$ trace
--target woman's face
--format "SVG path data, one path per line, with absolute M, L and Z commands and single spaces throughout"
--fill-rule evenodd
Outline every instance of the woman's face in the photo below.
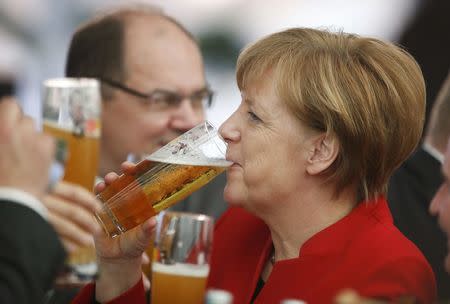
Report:
M 227 184 L 224 191 L 225 200 L 229 203 L 248 207 L 247 209 L 263 208 L 274 203 L 281 202 L 301 189 L 302 181 L 306 175 L 305 167 L 307 159 L 310 154 L 313 140 L 317 133 L 307 129 L 294 117 L 276 95 L 272 80 L 269 76 L 265 81 L 254 82 L 247 88 L 241 92 L 242 98 L 240 106 L 220 128 L 220 133 L 228 143 L 227 159 L 234 163 L 227 171 Z

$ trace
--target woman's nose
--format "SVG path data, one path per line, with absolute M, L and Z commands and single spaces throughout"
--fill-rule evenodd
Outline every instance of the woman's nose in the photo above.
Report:
M 231 142 L 235 142 L 240 140 L 240 133 L 235 123 L 234 118 L 235 114 L 233 114 L 220 126 L 219 131 L 219 133 L 224 139 L 227 143 Z

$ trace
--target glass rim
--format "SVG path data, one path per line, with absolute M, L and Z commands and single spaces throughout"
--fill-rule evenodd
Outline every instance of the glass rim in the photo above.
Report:
M 161 218 L 163 218 L 167 216 L 168 215 L 171 217 L 187 218 L 189 219 L 206 222 L 209 221 L 214 221 L 214 217 L 204 214 L 188 212 L 180 211 L 170 211 L 170 210 L 162 213 Z

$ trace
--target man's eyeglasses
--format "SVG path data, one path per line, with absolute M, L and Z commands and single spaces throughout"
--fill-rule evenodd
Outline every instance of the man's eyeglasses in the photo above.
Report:
M 213 93 L 209 88 L 205 88 L 188 95 L 182 95 L 175 92 L 162 89 L 157 89 L 147 94 L 137 91 L 111 79 L 100 77 L 100 81 L 110 86 L 121 90 L 127 93 L 145 100 L 144 102 L 156 110 L 160 110 L 177 108 L 185 98 L 189 99 L 194 110 L 208 109 L 212 105 Z

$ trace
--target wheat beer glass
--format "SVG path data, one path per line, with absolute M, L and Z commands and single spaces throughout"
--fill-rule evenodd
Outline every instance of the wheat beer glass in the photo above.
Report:
M 101 101 L 98 81 L 94 79 L 81 78 L 79 79 L 71 78 L 47 79 L 43 84 L 43 130 L 57 139 L 58 144 L 62 143 L 66 145 L 68 154 L 65 165 L 64 175 L 63 180 L 78 184 L 90 191 L 93 189 L 95 177 L 97 173 L 99 152 L 100 123 Z
M 101 99 L 100 94 L 99 83 L 96 79 L 80 78 L 58 78 L 44 81 L 43 86 L 43 131 L 51 135 L 56 139 L 58 148 L 63 146 L 65 151 L 65 159 L 63 180 L 80 185 L 88 190 L 92 191 L 98 167 L 100 128 Z M 96 274 L 95 250 L 92 246 L 87 246 L 73 253 L 68 258 L 69 274 L 75 278 Z M 61 275 L 59 279 L 64 279 Z
M 133 172 L 122 175 L 97 196 L 103 203 L 103 210 L 96 214 L 98 220 L 108 234 L 113 237 L 122 233 L 142 223 L 147 219 L 183 199 L 207 183 L 226 169 L 231 163 L 225 160 L 226 144 L 218 133 L 216 128 L 206 121 L 183 134 L 147 157 L 136 165 Z
M 96 214 L 98 220 L 108 235 L 114 237 L 142 223 L 147 219 L 183 199 L 207 183 L 227 168 L 231 163 L 225 160 L 226 144 L 218 133 L 216 128 L 206 121 L 183 134 L 147 157 L 136 165 L 134 172 L 122 175 L 97 196 L 100 200 L 104 202 L 102 211 Z
M 211 250 L 214 222 L 212 218 L 206 215 L 178 212 L 166 212 L 159 218 L 155 240 L 152 268 L 151 304 L 203 303 L 205 291 L 206 282 L 209 272 L 209 261 Z

